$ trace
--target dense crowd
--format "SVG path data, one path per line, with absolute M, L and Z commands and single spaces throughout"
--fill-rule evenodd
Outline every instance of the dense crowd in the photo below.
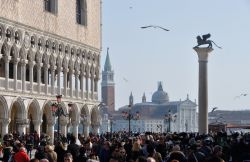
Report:
M 135 133 L 130 138 L 126 132 L 120 132 L 109 134 L 105 134 L 97 136 L 91 134 L 87 139 L 80 135 L 77 140 L 73 135 L 69 134 L 65 137 L 62 136 L 54 141 L 58 141 L 52 145 L 49 136 L 43 134 L 39 137 L 36 132 L 31 134 L 8 134 L 3 137 L 1 144 L 0 156 L 3 162 L 73 162 L 154 162 L 234 162 L 250 162 L 250 134 L 234 133 L 229 135 L 224 132 L 220 132 L 212 134 L 200 135 L 196 133 L 174 133 L 170 134 L 166 133 L 152 133 L 148 132 L 143 134 Z

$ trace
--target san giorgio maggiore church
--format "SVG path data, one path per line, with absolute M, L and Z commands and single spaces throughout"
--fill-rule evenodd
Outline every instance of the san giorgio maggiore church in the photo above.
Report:
M 107 53 L 104 68 L 102 72 L 102 99 L 106 106 L 106 108 L 103 113 L 102 122 L 101 132 L 107 132 L 128 131 L 129 127 L 129 121 L 123 116 L 124 112 L 129 112 L 129 108 L 131 111 L 131 113 L 135 118 L 136 116 L 140 117 L 135 120 L 131 120 L 130 126 L 130 130 L 133 132 L 174 132 L 198 132 L 198 123 L 197 106 L 196 102 L 190 100 L 188 94 L 185 99 L 177 101 L 170 101 L 169 98 L 168 93 L 164 91 L 162 82 L 159 82 L 157 86 L 155 91 L 152 96 L 151 101 L 147 101 L 147 97 L 144 92 L 144 94 L 142 94 L 140 103 L 133 103 L 134 99 L 132 92 L 128 98 L 128 105 L 124 105 L 124 106 L 115 111 L 115 91 L 114 72 L 111 65 L 109 53 Z M 138 116 L 137 112 L 140 114 Z
M 77 0 L 70 2 L 66 0 L 1 0 L 0 3 L 0 114 L 0 135 L 3 136 L 8 133 L 32 133 L 35 131 L 39 134 L 45 133 L 51 137 L 52 143 L 54 140 L 54 134 L 57 130 L 57 121 L 60 121 L 59 127 L 61 134 L 65 135 L 71 131 L 77 138 L 78 134 L 88 136 L 91 131 L 93 134 L 99 133 L 100 124 L 100 101 L 98 101 L 98 82 L 100 78 L 101 26 L 101 0 Z M 57 109 L 62 109 L 66 116 L 61 115 L 59 119 L 54 115 Z M 53 102 L 59 105 L 53 110 L 52 108 Z M 61 101 L 55 97 L 59 95 L 63 95 Z

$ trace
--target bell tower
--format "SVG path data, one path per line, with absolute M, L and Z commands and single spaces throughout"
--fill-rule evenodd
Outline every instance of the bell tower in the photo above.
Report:
M 101 85 L 102 89 L 101 94 L 102 92 L 102 101 L 107 107 L 109 112 L 115 111 L 115 91 L 114 74 L 114 70 L 113 72 L 112 68 L 109 55 L 109 48 L 107 48 L 107 53 L 105 62 L 104 66 L 104 70 L 102 72 L 102 80 Z

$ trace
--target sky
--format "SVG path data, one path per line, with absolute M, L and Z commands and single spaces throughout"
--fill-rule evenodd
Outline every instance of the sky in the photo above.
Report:
M 198 57 L 193 47 L 197 45 L 196 36 L 211 33 L 211 40 L 223 48 L 220 49 L 213 46 L 214 50 L 210 54 L 208 60 L 208 109 L 211 110 L 214 106 L 221 110 L 250 110 L 250 4 L 250 0 L 211 0 L 207 1 L 203 0 L 103 0 L 102 5 L 102 39 L 101 66 L 103 70 L 108 46 L 112 68 L 115 73 L 115 110 L 128 104 L 131 91 L 134 97 L 134 103 L 141 103 L 143 93 L 145 93 L 148 102 L 150 102 L 152 95 L 157 89 L 157 85 L 160 80 L 163 84 L 163 88 L 168 94 L 170 101 L 186 100 L 188 94 L 190 100 L 198 102 Z M 158 25 L 171 30 L 168 32 L 163 30 L 152 28 L 142 29 L 139 27 L 147 25 Z M 241 96 L 244 92 L 249 95 Z

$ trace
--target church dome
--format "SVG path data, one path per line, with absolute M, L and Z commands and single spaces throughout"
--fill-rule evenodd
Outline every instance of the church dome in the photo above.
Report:
M 168 102 L 169 100 L 168 94 L 164 91 L 163 90 L 161 82 L 160 84 L 159 82 L 158 89 L 157 91 L 153 93 L 152 98 L 152 102 L 160 104 L 163 103 Z

